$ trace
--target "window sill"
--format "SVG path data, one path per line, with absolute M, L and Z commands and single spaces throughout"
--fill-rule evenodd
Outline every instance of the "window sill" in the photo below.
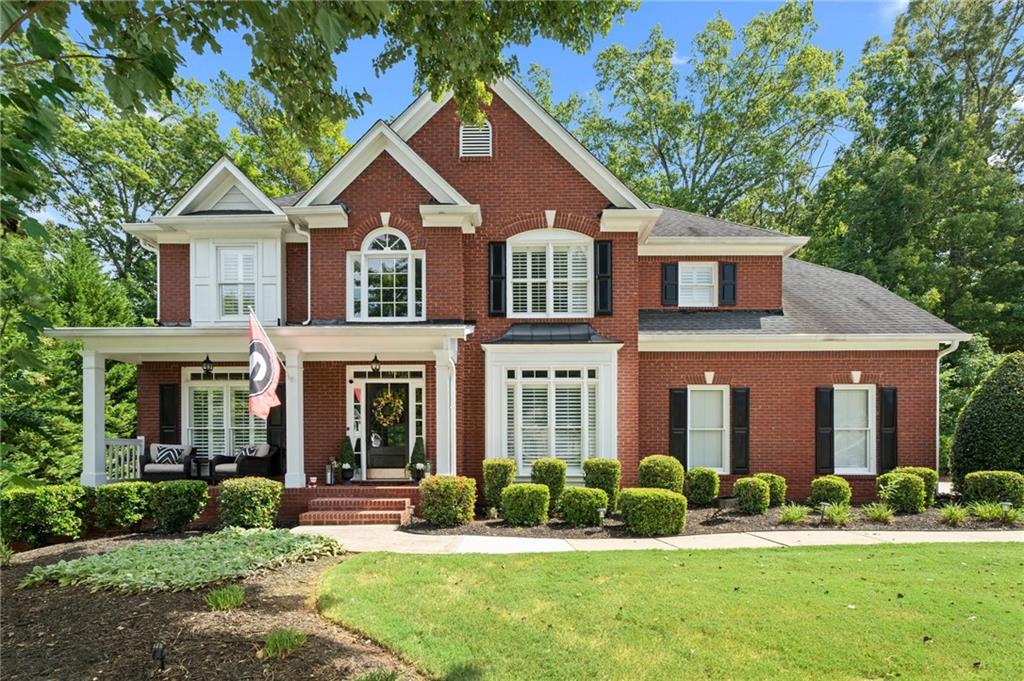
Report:
M 871 477 L 877 475 L 874 471 L 862 469 L 835 469 L 833 472 L 834 475 L 845 477 Z

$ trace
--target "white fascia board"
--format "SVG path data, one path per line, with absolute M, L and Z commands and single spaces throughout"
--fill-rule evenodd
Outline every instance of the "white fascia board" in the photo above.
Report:
M 285 215 L 294 222 L 311 229 L 326 228 L 348 228 L 348 215 L 343 206 L 336 204 L 320 205 L 297 207 L 288 207 L 284 208 Z
M 177 243 L 187 243 L 196 238 L 237 238 L 254 237 L 275 238 L 291 228 L 288 219 L 283 215 L 194 215 L 172 217 L 154 216 L 150 223 L 131 223 L 122 225 L 126 231 L 148 242 L 156 244 Z
M 606 209 L 601 213 L 600 229 L 604 232 L 634 232 L 638 234 L 638 243 L 642 244 L 648 241 L 650 234 L 663 211 L 659 208 L 641 208 L 639 209 Z
M 639 333 L 638 338 L 638 348 L 640 352 L 754 352 L 777 351 L 861 351 L 884 350 L 939 350 L 942 345 L 971 338 L 970 334 L 933 335 L 929 334 L 805 334 L 771 335 L 704 334 Z
M 326 204 L 332 201 L 364 171 L 385 150 L 418 182 L 440 203 L 463 205 L 468 205 L 468 201 L 424 160 L 398 135 L 383 121 L 378 121 L 296 204 L 297 208 Z
M 452 97 L 452 93 L 448 92 L 436 101 L 429 92 L 424 92 L 413 102 L 392 122 L 391 127 L 403 140 L 407 141 L 428 121 L 447 104 Z
M 786 237 L 649 237 L 646 242 L 638 244 L 638 256 L 692 255 L 772 255 L 788 257 L 804 246 L 809 241 L 809 237 L 798 236 Z
M 476 204 L 463 206 L 431 204 L 420 205 L 421 220 L 424 227 L 459 227 L 464 234 L 473 234 L 482 221 L 480 206 Z
M 257 206 L 276 215 L 283 215 L 281 209 L 253 184 L 251 180 L 226 157 L 222 156 L 166 213 L 167 218 L 181 215 L 194 206 L 202 206 L 194 210 L 202 210 L 214 204 L 230 190 L 231 186 L 238 186 L 241 192 Z

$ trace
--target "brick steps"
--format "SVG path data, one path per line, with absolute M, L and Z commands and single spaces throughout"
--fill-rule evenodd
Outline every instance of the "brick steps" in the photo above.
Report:
M 412 513 L 410 507 L 403 510 L 346 510 L 308 511 L 299 515 L 299 524 L 308 526 L 313 525 L 345 525 L 378 524 L 406 525 L 410 520 Z
M 409 523 L 414 509 L 414 496 L 418 500 L 418 488 L 407 486 L 352 485 L 339 489 L 332 489 L 330 496 L 320 496 L 310 499 L 306 510 L 298 515 L 299 525 L 343 525 L 388 524 L 404 525 Z
M 412 505 L 409 498 L 375 498 L 353 497 L 330 497 L 326 498 L 316 498 L 309 501 L 308 511 L 372 510 L 384 511 L 389 510 L 402 511 Z

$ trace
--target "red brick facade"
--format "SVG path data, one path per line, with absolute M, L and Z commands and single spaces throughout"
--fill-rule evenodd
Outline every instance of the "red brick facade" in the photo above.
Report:
M 165 324 L 186 323 L 190 322 L 190 246 L 186 244 L 164 244 L 159 247 L 159 322 Z
M 778 256 L 645 256 L 639 258 L 640 280 L 645 283 L 640 292 L 640 308 L 644 310 L 663 309 L 660 284 L 662 275 L 662 264 L 668 262 L 704 262 L 725 261 L 737 264 L 737 303 L 727 309 L 777 310 L 782 309 L 782 258 Z

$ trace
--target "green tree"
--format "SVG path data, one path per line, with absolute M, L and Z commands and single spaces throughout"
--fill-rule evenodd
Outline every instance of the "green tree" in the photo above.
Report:
M 944 358 L 940 374 L 940 472 L 944 474 L 948 472 L 953 435 L 959 415 L 975 389 L 989 372 L 1000 362 L 1001 355 L 993 352 L 986 338 L 978 333 L 971 341 L 961 344 L 957 351 Z
M 767 226 L 782 225 L 802 199 L 815 175 L 822 146 L 846 105 L 844 93 L 836 84 L 842 54 L 821 49 L 811 43 L 817 27 L 810 3 L 789 2 L 775 10 L 757 15 L 739 34 L 719 15 L 693 41 L 687 63 L 688 75 L 681 76 L 676 44 L 657 27 L 635 51 L 618 44 L 601 51 L 596 60 L 597 92 L 588 98 L 577 94 L 553 106 L 546 72 L 535 67 L 531 72 L 533 92 L 617 174 L 649 200 L 671 206 Z

